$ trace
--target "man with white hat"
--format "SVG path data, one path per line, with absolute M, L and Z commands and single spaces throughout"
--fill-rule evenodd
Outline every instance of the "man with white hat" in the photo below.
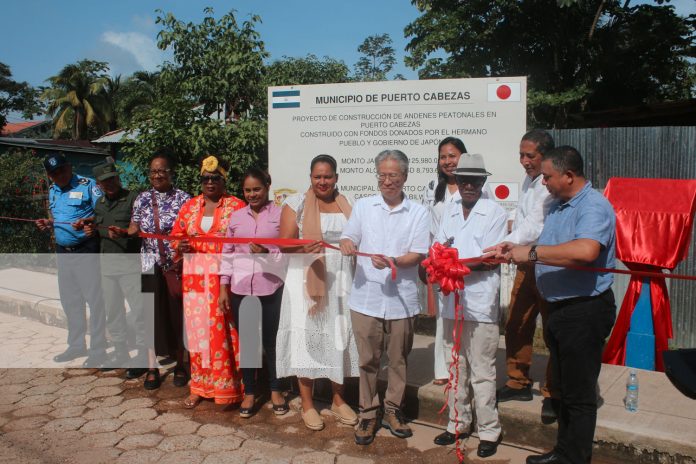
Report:
M 465 286 L 460 295 L 461 309 L 457 318 L 466 321 L 462 325 L 458 367 L 459 384 L 449 390 L 449 422 L 446 431 L 435 438 L 435 444 L 446 445 L 454 443 L 457 437 L 467 438 L 473 429 L 472 402 L 475 410 L 479 442 L 477 454 L 480 458 L 494 455 L 502 438 L 502 432 L 496 405 L 496 375 L 495 362 L 499 336 L 499 305 L 500 271 L 497 265 L 478 264 L 469 266 L 472 272 L 464 280 Z M 480 257 L 484 249 L 498 243 L 506 234 L 507 213 L 493 200 L 481 198 L 486 177 L 491 175 L 485 168 L 482 155 L 463 153 L 454 172 L 461 199 L 448 205 L 444 211 L 435 241 L 442 243 L 446 242 L 457 249 L 460 258 Z M 451 353 L 455 343 L 453 332 L 455 325 L 455 294 L 450 294 L 445 300 L 443 315 L 445 351 L 448 364 L 452 364 Z

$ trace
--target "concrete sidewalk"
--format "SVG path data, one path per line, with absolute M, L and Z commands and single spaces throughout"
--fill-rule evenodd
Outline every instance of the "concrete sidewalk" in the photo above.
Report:
M 671 384 L 664 374 L 650 371 L 639 371 L 640 393 L 639 411 L 635 413 L 626 412 L 623 405 L 628 368 L 603 364 L 598 386 L 601 397 L 595 441 L 595 456 L 622 462 L 642 462 L 679 463 L 696 462 L 696 402 L 684 396 Z M 37 320 L 49 325 L 59 327 L 66 326 L 59 300 L 55 275 L 16 269 L 1 269 L 0 274 L 0 311 Z M 421 421 L 446 425 L 446 413 L 441 416 L 437 413 L 445 402 L 444 387 L 433 385 L 433 338 L 417 334 L 410 359 L 406 409 L 407 416 Z M 499 405 L 506 440 L 539 448 L 551 447 L 555 440 L 556 425 L 543 425 L 540 420 L 541 399 L 535 382 L 535 396 L 532 402 L 506 402 Z M 505 352 L 502 339 L 497 358 L 498 382 L 501 386 L 505 380 Z M 546 356 L 536 356 L 533 365 L 532 374 L 535 379 L 543 379 Z M 59 352 L 65 347 L 64 340 L 57 340 L 60 346 L 51 349 Z M 11 340 L 3 339 L 0 343 L 0 349 Z M 349 400 L 357 395 L 349 394 Z

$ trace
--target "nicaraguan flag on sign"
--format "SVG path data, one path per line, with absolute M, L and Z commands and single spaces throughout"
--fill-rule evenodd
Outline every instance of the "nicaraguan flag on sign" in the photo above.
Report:
M 497 83 L 495 84 L 488 84 L 488 102 L 521 102 L 521 88 L 520 83 Z
M 300 90 L 278 90 L 272 92 L 272 108 L 300 108 Z

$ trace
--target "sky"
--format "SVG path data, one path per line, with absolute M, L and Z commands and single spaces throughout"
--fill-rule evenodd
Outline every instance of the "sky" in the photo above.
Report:
M 46 85 L 45 79 L 56 74 L 66 65 L 86 58 L 108 62 L 111 66 L 111 74 L 126 76 L 137 70 L 155 71 L 158 65 L 171 56 L 156 47 L 156 36 L 161 27 L 155 23 L 157 8 L 172 13 L 182 21 L 201 22 L 204 7 L 211 6 L 218 18 L 232 9 L 236 10 L 238 20 L 248 19 L 250 14 L 260 15 L 262 22 L 256 26 L 272 60 L 285 56 L 302 57 L 310 53 L 320 57 L 327 56 L 344 61 L 351 69 L 360 56 L 356 48 L 370 35 L 387 33 L 391 36 L 398 61 L 391 74 L 401 73 L 408 79 L 417 79 L 417 73 L 403 64 L 407 40 L 404 36 L 403 28 L 419 16 L 417 9 L 407 0 L 179 0 L 175 1 L 153 0 L 67 0 L 24 0 L 20 1 L 4 1 L 1 10 L 0 47 L 0 61 L 10 66 L 14 80 L 25 81 L 34 86 Z M 679 14 L 696 13 L 696 0 L 671 0 Z M 19 120 L 18 115 L 11 115 L 10 120 Z
M 345 1 L 323 0 L 185 0 L 175 1 L 152 0 L 86 1 L 25 0 L 3 2 L 2 15 L 0 61 L 9 65 L 15 80 L 28 82 L 32 85 L 45 85 L 45 78 L 56 74 L 65 65 L 86 58 L 110 62 L 112 74 L 128 75 L 139 69 L 153 71 L 170 55 L 156 48 L 156 37 L 161 25 L 155 24 L 157 8 L 171 13 L 182 21 L 201 22 L 204 7 L 211 6 L 218 18 L 232 9 L 237 10 L 238 21 L 248 19 L 251 13 L 259 15 L 262 21 L 257 27 L 271 60 L 286 56 L 301 57 L 311 53 L 320 57 L 327 56 L 344 61 L 351 69 L 360 56 L 356 48 L 370 35 L 389 33 L 399 60 L 393 71 L 411 79 L 417 79 L 417 73 L 403 65 L 405 43 L 403 28 L 418 16 L 418 12 L 409 0 L 355 0 Z

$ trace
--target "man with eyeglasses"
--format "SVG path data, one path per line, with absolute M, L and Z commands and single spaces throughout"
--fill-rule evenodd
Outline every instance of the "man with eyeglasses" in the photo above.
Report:
M 371 444 L 380 425 L 389 429 L 394 436 L 405 439 L 413 434 L 401 410 L 406 384 L 407 359 L 413 343 L 415 317 L 421 310 L 417 292 L 418 266 L 428 252 L 430 219 L 425 207 L 408 199 L 403 190 L 408 174 L 408 158 L 400 150 L 384 150 L 375 158 L 380 195 L 363 198 L 357 201 L 341 238 L 341 250 L 344 255 L 354 255 L 356 251 L 374 254 L 371 258 L 359 256 L 349 301 L 353 331 L 358 349 L 360 378 L 359 389 L 359 404 L 360 420 L 355 433 L 355 444 L 366 445 Z M 388 359 L 388 385 L 384 400 L 383 416 L 377 390 L 377 379 L 382 355 L 386 352 Z M 397 267 L 396 279 L 392 281 L 390 265 Z
M 467 438 L 473 430 L 472 403 L 475 414 L 479 442 L 477 454 L 480 458 L 494 455 L 502 438 L 502 431 L 496 405 L 496 376 L 495 361 L 499 338 L 499 302 L 500 274 L 499 267 L 480 263 L 469 266 L 471 273 L 464 278 L 465 287 L 460 293 L 460 307 L 455 309 L 455 295 L 451 294 L 445 297 L 443 311 L 444 352 L 447 364 L 453 364 L 452 354 L 456 341 L 454 335 L 455 328 L 461 327 L 459 358 L 456 368 L 458 372 L 458 386 L 449 390 L 449 422 L 446 431 L 436 437 L 434 443 L 440 445 L 449 445 L 455 443 L 457 438 Z M 460 258 L 474 258 L 482 255 L 484 249 L 500 242 L 506 233 L 507 214 L 495 201 L 482 198 L 482 190 L 487 177 L 491 175 L 485 168 L 482 155 L 463 153 L 460 158 L 454 173 L 461 199 L 446 206 L 435 238 L 435 242 L 446 243 L 457 249 Z
M 62 153 L 51 153 L 46 156 L 43 165 L 52 184 L 49 190 L 49 200 L 50 218 L 36 220 L 36 227 L 43 231 L 53 228 L 55 234 L 58 276 L 58 285 L 61 304 L 66 316 L 68 328 L 68 348 L 62 353 L 55 355 L 53 360 L 60 363 L 70 361 L 83 356 L 88 356 L 83 365 L 87 367 L 96 365 L 103 361 L 106 349 L 104 304 L 101 289 L 99 263 L 96 255 L 99 251 L 99 241 L 96 237 L 90 238 L 82 230 L 78 230 L 78 224 L 81 219 L 90 218 L 94 215 L 94 206 L 102 194 L 93 180 L 73 173 L 72 166 Z M 85 303 L 89 303 L 90 339 L 89 353 L 86 348 L 86 310 Z

